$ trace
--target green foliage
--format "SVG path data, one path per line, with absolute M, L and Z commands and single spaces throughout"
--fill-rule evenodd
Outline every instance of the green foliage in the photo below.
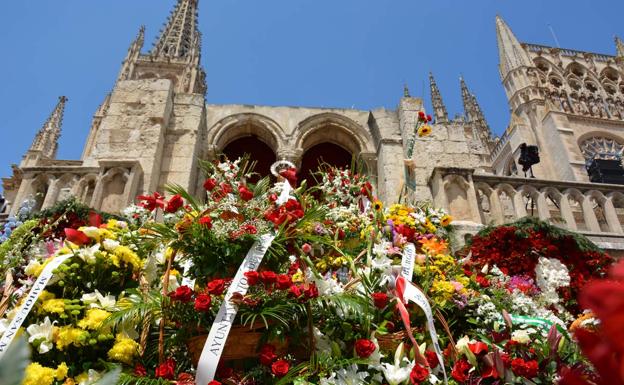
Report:
M 126 373 L 121 373 L 117 385 L 171 385 L 170 381 L 163 379 L 156 379 L 147 377 L 137 377 L 133 375 Z
M 73 196 L 58 202 L 48 209 L 42 210 L 33 214 L 33 218 L 46 219 L 59 217 L 67 213 L 73 213 L 84 220 L 88 219 L 89 213 L 94 212 L 102 216 L 105 221 L 111 219 L 122 219 L 121 217 L 111 214 L 95 210 L 81 202 L 75 197 Z

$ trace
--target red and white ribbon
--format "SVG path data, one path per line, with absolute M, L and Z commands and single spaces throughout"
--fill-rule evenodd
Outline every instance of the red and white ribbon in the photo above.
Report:
M 435 328 L 432 309 L 424 293 L 420 290 L 411 282 L 406 280 L 403 276 L 399 276 L 396 281 L 396 290 L 400 300 L 399 303 L 401 305 L 409 303 L 411 301 L 418 305 L 423 311 L 427 319 L 427 326 L 432 342 L 433 347 L 441 366 L 443 372 L 445 384 L 448 384 L 444 363 L 444 359 L 439 345 L 438 336 Z M 408 321 L 407 329 L 408 328 L 412 343 L 415 343 L 411 334 L 411 326 L 409 326 L 409 316 L 406 309 L 402 306 Z M 404 322 L 406 321 L 400 307 L 402 317 Z M 415 350 L 418 350 L 418 345 L 415 345 Z

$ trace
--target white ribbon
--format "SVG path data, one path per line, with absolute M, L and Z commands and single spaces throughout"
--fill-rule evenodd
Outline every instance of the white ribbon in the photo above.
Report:
M 433 346 L 443 372 L 445 384 L 447 384 L 447 377 L 444 365 L 444 361 L 438 340 L 437 334 L 434 323 L 432 310 L 426 296 L 415 286 L 409 281 L 407 281 L 404 289 L 403 296 L 405 303 L 408 303 L 410 300 L 419 306 L 424 312 L 426 316 L 429 331 Z
M 219 361 L 221 356 L 230 331 L 238 310 L 238 306 L 230 302 L 231 297 L 236 293 L 245 295 L 249 287 L 245 273 L 251 271 L 256 271 L 260 265 L 276 234 L 264 234 L 252 246 L 238 270 L 228 289 L 214 322 L 212 325 L 197 366 L 196 379 L 196 384 L 206 384 L 214 379 Z M 281 205 L 290 199 L 290 194 L 292 188 L 288 181 L 284 181 L 280 195 L 276 201 L 276 205 Z
M 33 285 L 28 295 L 17 311 L 17 312 L 0 340 L 0 359 L 5 354 L 9 346 L 12 342 L 22 324 L 32 309 L 48 283 L 53 276 L 53 271 L 59 267 L 66 260 L 73 256 L 73 254 L 68 254 L 55 257 L 47 264 Z
M 414 266 L 415 258 L 416 251 L 415 253 L 415 247 L 413 243 L 407 243 L 404 248 L 402 256 L 401 265 L 401 274 L 408 282 L 412 281 Z
M 231 297 L 236 293 L 245 295 L 249 286 L 244 273 L 257 270 L 265 254 L 275 237 L 273 234 L 265 234 L 257 241 L 253 245 L 247 254 L 243 262 L 232 281 L 210 331 L 207 339 L 202 351 L 197 368 L 196 379 L 196 384 L 206 384 L 214 379 L 218 364 L 231 328 L 238 310 L 238 306 L 230 302 Z

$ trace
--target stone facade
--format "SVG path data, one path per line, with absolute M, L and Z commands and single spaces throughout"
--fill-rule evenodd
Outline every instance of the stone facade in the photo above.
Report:
M 144 27 L 131 44 L 114 87 L 95 112 L 81 160 L 57 160 L 56 151 L 66 98 L 62 97 L 10 178 L 3 179 L 9 214 L 15 214 L 23 200 L 34 197 L 40 210 L 72 195 L 95 208 L 115 213 L 134 201 L 136 195 L 161 190 L 172 182 L 200 195 L 202 180 L 198 165 L 200 159 L 210 160 L 251 138 L 258 145 L 250 151 L 252 157 L 290 160 L 300 167 L 309 167 L 311 156 L 333 159 L 338 151 L 356 160 L 359 167 L 376 181 L 378 194 L 384 201 L 429 200 L 447 209 L 468 232 L 488 223 L 502 223 L 520 216 L 535 215 L 573 229 L 599 235 L 613 250 L 624 241 L 624 205 L 620 206 L 620 186 L 590 184 L 585 165 L 592 158 L 618 159 L 624 149 L 624 44 L 617 39 L 617 56 L 601 55 L 520 43 L 502 19 L 496 18 L 501 76 L 512 112 L 511 123 L 501 138 L 494 138 L 477 101 L 462 78 L 459 86 L 464 106 L 463 114 L 450 118 L 432 74 L 430 78 L 433 123 L 433 135 L 415 140 L 413 160 L 404 158 L 424 101 L 410 96 L 407 88 L 394 111 L 383 108 L 368 111 L 349 109 L 206 104 L 205 72 L 201 66 L 201 36 L 197 28 L 197 0 L 179 0 L 151 52 L 143 53 Z M 519 177 L 516 165 L 521 142 L 539 146 L 543 162 L 535 167 L 536 180 Z M 600 217 L 589 213 L 598 207 L 604 212 Z

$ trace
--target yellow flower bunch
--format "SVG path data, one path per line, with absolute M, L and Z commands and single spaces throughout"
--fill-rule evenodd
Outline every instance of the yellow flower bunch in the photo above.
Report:
M 118 334 L 114 346 L 109 350 L 108 354 L 108 358 L 112 360 L 128 364 L 129 365 L 133 363 L 133 358 L 137 355 L 139 347 L 138 343 L 122 334 Z
M 66 364 L 62 363 L 55 369 L 44 367 L 37 363 L 30 363 L 25 371 L 25 376 L 22 385 L 51 385 L 56 380 L 61 381 L 67 376 L 68 368 Z
M 410 215 L 414 210 L 411 208 L 404 205 L 398 204 L 393 204 L 389 209 L 387 214 L 386 219 L 390 219 L 396 225 L 407 225 L 413 228 L 416 224 L 415 218 Z
M 102 309 L 96 308 L 91 309 L 87 310 L 86 316 L 78 322 L 78 326 L 83 329 L 93 330 L 97 330 L 102 324 L 102 323 L 112 314 Z
M 63 314 L 65 310 L 65 301 L 62 299 L 47 299 L 49 300 L 45 300 L 42 304 L 42 310 L 47 313 L 52 313 Z
M 140 269 L 143 265 L 141 260 L 139 256 L 127 246 L 120 245 L 113 250 L 111 258 L 114 265 L 118 267 L 120 266 L 120 260 L 127 264 L 132 265 L 134 270 Z
M 84 345 L 89 335 L 89 333 L 83 330 L 69 326 L 64 326 L 59 328 L 58 333 L 56 340 L 57 349 L 62 350 L 66 347 L 71 345 L 80 346 Z

